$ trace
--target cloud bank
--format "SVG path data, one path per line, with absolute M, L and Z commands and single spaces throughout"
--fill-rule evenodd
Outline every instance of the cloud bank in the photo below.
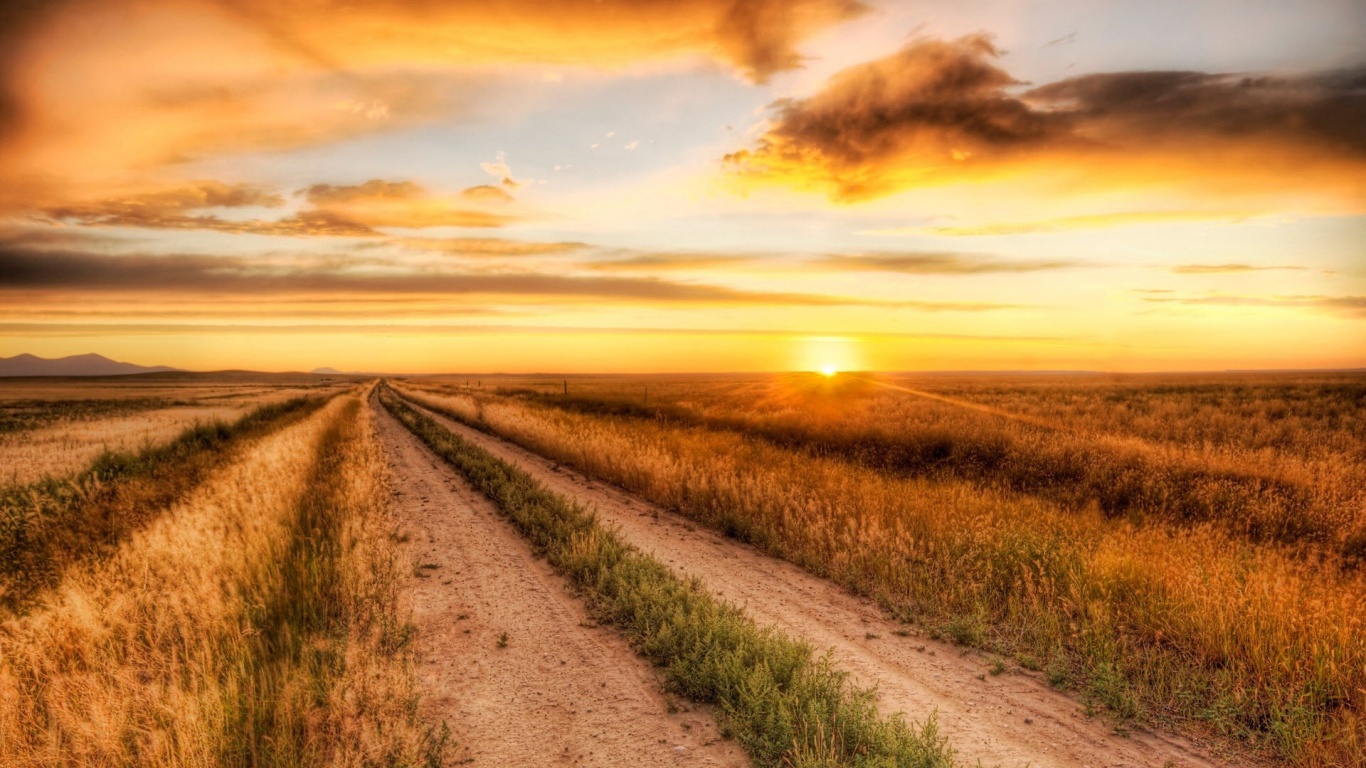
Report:
M 844 69 L 810 97 L 774 103 L 771 123 L 755 146 L 725 155 L 724 164 L 743 179 L 821 191 L 839 202 L 856 202 L 916 187 L 999 178 L 1019 173 L 1064 174 L 1089 186 L 1179 182 L 1229 190 L 1252 182 L 1270 188 L 1320 189 L 1325 183 L 1360 205 L 1366 198 L 1366 68 L 1285 77 L 1172 71 L 1151 71 L 1090 74 L 1029 89 L 999 64 L 1001 54 L 989 36 L 978 34 L 951 41 L 920 40 L 887 57 Z

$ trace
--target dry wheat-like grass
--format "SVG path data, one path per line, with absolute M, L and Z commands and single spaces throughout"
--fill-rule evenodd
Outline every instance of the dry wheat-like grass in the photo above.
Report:
M 1075 509 L 1097 504 L 1107 515 L 1185 523 L 1220 522 L 1231 531 L 1255 540 L 1314 544 L 1366 562 L 1366 419 L 1366 377 L 1351 374 L 1182 376 L 900 377 L 794 375 L 705 379 L 592 377 L 547 387 L 543 379 L 512 380 L 497 391 L 567 410 L 642 418 L 744 433 L 784 447 L 839 458 L 895 474 L 961 480 L 1035 496 Z
M 1354 765 L 1366 757 L 1366 575 L 1344 568 L 1333 552 L 1257 544 L 1215 522 L 1176 526 L 1162 521 L 1135 522 L 950 477 L 906 478 L 839 458 L 789 450 L 734 430 L 714 430 L 660 420 L 587 414 L 520 399 L 406 387 L 413 398 L 615 483 L 875 598 L 890 610 L 967 644 L 1010 655 L 1116 714 L 1232 735 L 1264 753 L 1302 765 Z
M 60 423 L 47 427 L 0 436 L 0 485 L 25 485 L 50 477 L 64 477 L 79 472 L 105 451 L 128 451 L 167 442 L 194 424 L 234 420 L 261 404 L 255 401 L 237 401 L 229 406 L 221 405 L 205 407 L 184 406 L 153 410 L 129 415 L 81 422 Z
M 354 765 L 418 760 L 427 738 L 414 719 L 412 664 L 398 588 L 402 568 L 388 534 L 385 477 L 372 426 L 358 414 L 356 397 L 334 400 L 313 416 L 271 434 L 145 528 L 132 534 L 111 557 L 68 572 L 45 608 L 0 624 L 0 763 L 7 766 L 114 765 L 171 766 L 328 763 Z
M 51 414 L 43 414 L 45 426 L 0 433 L 0 487 L 26 485 L 49 477 L 66 477 L 83 469 L 105 451 L 132 451 L 169 441 L 191 425 L 233 420 L 256 408 L 312 393 L 328 393 L 331 389 L 288 387 L 145 387 L 54 384 L 44 392 L 33 392 L 31 387 L 0 386 L 0 398 L 8 398 L 8 403 L 50 404 Z M 132 408 L 100 417 L 71 411 L 71 403 L 91 402 L 87 395 L 105 395 L 94 403 L 107 404 L 137 400 L 153 405 L 165 404 L 170 407 Z M 41 394 L 36 398 L 14 396 Z M 7 405 L 0 399 L 0 409 Z

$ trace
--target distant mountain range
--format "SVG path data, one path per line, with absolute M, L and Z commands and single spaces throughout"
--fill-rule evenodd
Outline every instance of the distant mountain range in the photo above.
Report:
M 0 377 L 91 376 L 104 376 L 169 372 L 180 370 L 165 366 L 144 366 L 116 361 L 94 353 L 53 359 L 47 359 L 28 354 L 22 354 L 7 358 L 0 358 Z

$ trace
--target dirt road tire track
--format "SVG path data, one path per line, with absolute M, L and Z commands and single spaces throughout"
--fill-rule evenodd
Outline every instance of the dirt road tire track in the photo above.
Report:
M 684 711 L 673 712 L 655 671 L 613 629 L 593 627 L 583 606 L 565 591 L 565 582 L 540 560 L 487 500 L 373 400 L 380 438 L 388 456 L 395 492 L 395 514 L 416 562 L 412 589 L 421 663 L 419 675 L 424 691 L 424 718 L 431 723 L 447 722 L 456 744 L 451 763 L 512 768 L 551 766 L 750 766 L 748 758 L 733 741 L 718 738 L 717 725 L 709 713 L 684 702 Z M 498 646 L 501 634 L 507 633 L 506 647 Z
M 795 566 L 695 524 L 620 489 L 589 478 L 538 455 L 416 405 L 451 431 L 526 471 L 548 488 L 594 508 L 603 524 L 615 528 L 624 540 L 653 555 L 683 575 L 698 577 L 719 596 L 741 606 L 761 625 L 772 624 L 820 649 L 833 648 L 835 661 L 860 685 L 877 686 L 883 712 L 904 712 L 918 720 L 936 711 L 939 727 L 961 763 L 1040 768 L 1222 768 L 1228 764 L 1186 739 L 1135 729 L 1121 736 L 1102 718 L 1085 718 L 1077 701 L 1048 687 L 1037 676 L 1015 672 L 991 677 L 985 660 L 950 644 L 894 634 L 906 627 L 886 617 L 877 606 Z

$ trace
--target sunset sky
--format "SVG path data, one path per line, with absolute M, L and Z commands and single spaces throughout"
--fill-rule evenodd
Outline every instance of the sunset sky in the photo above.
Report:
M 100 353 L 124 361 L 199 369 L 445 371 L 650 371 L 1019 369 L 1192 370 L 1366 366 L 1366 3 L 1356 0 L 973 0 L 910 2 L 835 0 L 518 0 L 379 2 L 189 0 L 0 2 L 0 355 Z

